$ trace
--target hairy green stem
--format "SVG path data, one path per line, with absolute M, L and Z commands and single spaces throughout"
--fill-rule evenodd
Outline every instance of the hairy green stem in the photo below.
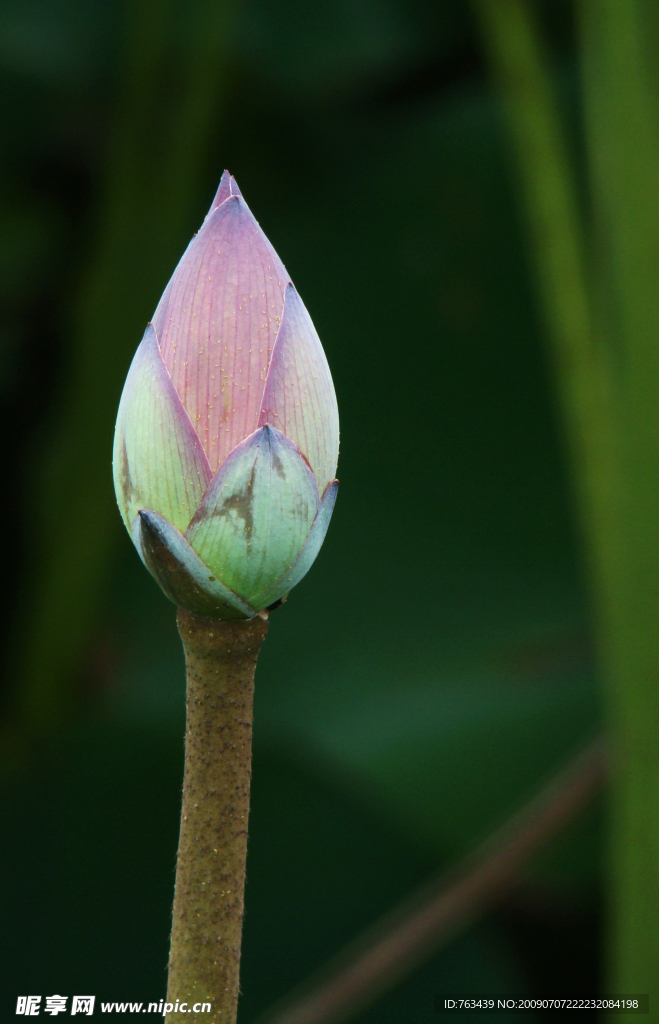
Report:
M 182 1020 L 234 1024 L 237 1009 L 251 767 L 252 707 L 256 660 L 268 628 L 268 618 L 260 615 L 247 621 L 227 622 L 201 618 L 179 608 L 177 623 L 185 654 L 187 681 L 187 714 L 183 795 L 170 951 L 167 1002 L 174 1008 L 167 1013 L 167 1022 Z M 204 1003 L 210 1004 L 212 1010 L 202 1009 Z

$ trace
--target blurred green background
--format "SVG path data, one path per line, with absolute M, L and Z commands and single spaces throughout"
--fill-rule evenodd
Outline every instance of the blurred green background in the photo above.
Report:
M 111 490 L 110 455 L 114 412 L 133 351 L 185 244 L 204 216 L 224 166 L 229 168 L 312 313 L 334 376 L 341 416 L 340 494 L 328 538 L 313 570 L 273 618 L 257 672 L 253 780 L 240 1021 L 248 1024 L 430 874 L 455 862 L 523 803 L 599 727 L 600 705 L 583 571 L 557 410 L 524 238 L 523 215 L 500 109 L 470 7 L 460 0 L 237 0 L 229 7 L 197 0 L 25 0 L 0 3 L 0 98 L 5 141 L 0 158 L 0 374 L 5 462 L 4 687 L 0 792 L 0 1015 L 9 1021 L 18 994 L 96 993 L 100 1001 L 163 998 L 182 773 L 185 674 L 173 609 L 145 572 L 121 526 Z M 602 808 L 594 805 L 533 863 L 514 893 L 356 1019 L 371 1024 L 432 1021 L 434 992 L 594 993 L 598 990 Z M 581 146 L 572 4 L 555 2 L 538 7 L 576 159 Z

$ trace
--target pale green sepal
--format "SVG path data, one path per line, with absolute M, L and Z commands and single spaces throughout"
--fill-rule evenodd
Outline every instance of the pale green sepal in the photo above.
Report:
M 129 532 L 140 508 L 152 509 L 164 517 L 181 531 L 185 530 L 202 498 L 212 474 L 198 437 L 176 391 L 162 359 L 154 327 L 149 325 L 135 355 L 123 390 L 116 424 L 113 459 L 113 470 L 117 499 L 123 520 Z
M 286 594 L 297 585 L 310 569 L 318 554 L 325 538 L 334 507 L 338 490 L 338 482 L 336 479 L 326 487 L 315 519 L 305 544 L 296 560 L 282 577 L 269 587 L 254 597 L 251 603 L 258 611 L 268 607 Z
M 287 571 L 299 554 L 308 536 L 319 506 L 319 495 L 315 478 L 307 462 L 292 441 L 267 424 L 252 434 L 233 450 L 211 481 L 203 501 L 185 535 L 200 557 L 224 583 L 251 603 L 252 596 L 267 589 Z
M 221 582 L 202 561 L 182 534 L 164 518 L 151 510 L 140 510 L 133 524 L 132 537 L 143 561 L 166 595 L 178 606 L 198 615 L 225 620 L 234 620 L 253 617 L 255 610 Z

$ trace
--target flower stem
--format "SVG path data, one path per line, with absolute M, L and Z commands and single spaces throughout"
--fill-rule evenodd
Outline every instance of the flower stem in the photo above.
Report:
M 187 681 L 187 714 L 183 794 L 170 952 L 167 1002 L 176 1006 L 177 1000 L 188 1003 L 186 1020 L 195 1021 L 197 1014 L 189 1012 L 196 1003 L 211 1003 L 211 1012 L 199 1013 L 200 1021 L 234 1024 L 237 1010 L 251 765 L 252 707 L 256 660 L 268 627 L 267 616 L 234 622 L 205 619 L 179 608 L 177 622 L 185 653 Z M 180 1013 L 169 1012 L 167 1022 L 180 1020 Z

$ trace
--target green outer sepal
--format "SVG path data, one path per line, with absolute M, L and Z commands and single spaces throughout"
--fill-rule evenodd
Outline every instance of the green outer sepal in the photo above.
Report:
M 192 548 L 184 536 L 166 519 L 154 511 L 141 509 L 135 518 L 131 532 L 134 543 L 145 565 L 168 598 L 175 604 L 195 614 L 216 619 L 235 620 L 254 617 L 256 610 L 216 578 L 208 567 Z
M 298 557 L 282 577 L 273 584 L 254 597 L 253 603 L 256 608 L 261 609 L 270 606 L 294 588 L 308 572 L 316 558 L 324 541 L 335 504 L 338 490 L 338 480 L 335 480 L 326 487 L 316 516 L 306 541 Z
M 253 595 L 264 591 L 283 575 L 297 558 L 307 539 L 319 507 L 318 486 L 309 464 L 291 440 L 268 424 L 250 435 L 232 451 L 212 480 L 186 532 L 188 541 L 213 573 L 252 604 Z
M 140 508 L 152 509 L 163 516 L 179 530 L 184 531 L 202 499 L 212 474 L 200 441 L 164 364 L 153 325 L 148 325 L 142 341 L 135 354 L 122 394 L 116 423 L 113 459 L 113 469 L 117 499 L 124 523 L 129 531 Z

